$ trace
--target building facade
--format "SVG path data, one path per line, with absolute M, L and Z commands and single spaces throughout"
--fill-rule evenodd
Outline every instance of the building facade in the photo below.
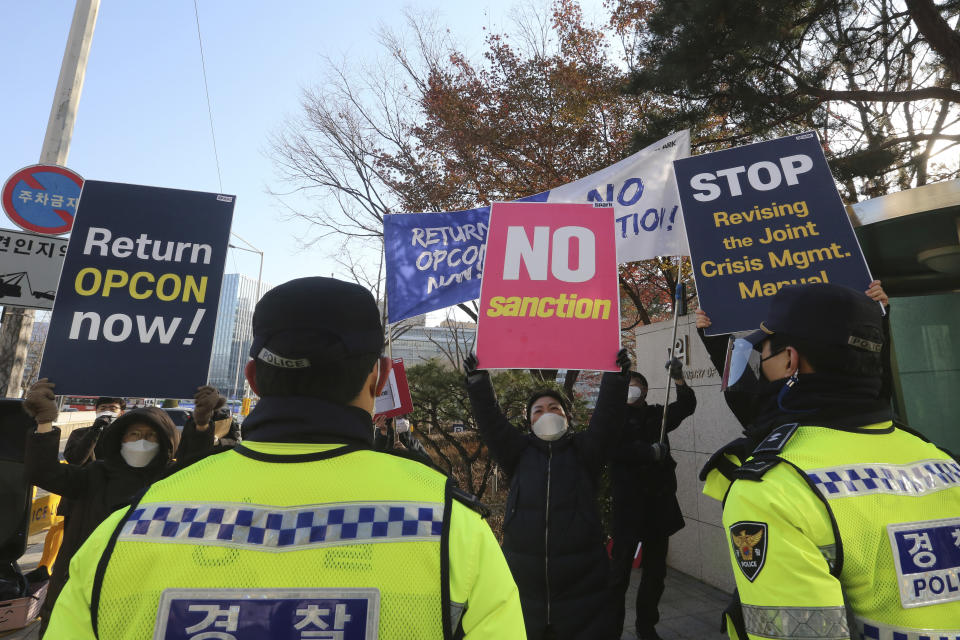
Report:
M 453 367 L 451 359 L 458 362 L 475 347 L 476 325 L 465 323 L 444 324 L 445 326 L 428 327 L 421 325 L 414 325 L 392 340 L 392 357 L 403 358 L 405 367 L 411 367 L 435 359 Z
M 244 378 L 243 372 L 252 342 L 252 321 L 255 304 L 258 300 L 258 280 L 240 274 L 235 273 L 224 275 L 220 296 L 208 379 L 208 383 L 218 389 L 220 393 L 231 399 L 237 399 L 249 394 L 249 388 Z M 259 294 L 260 298 L 273 287 L 261 281 Z

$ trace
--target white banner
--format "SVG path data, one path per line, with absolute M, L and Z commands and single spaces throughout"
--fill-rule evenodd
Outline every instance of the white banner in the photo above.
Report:
M 586 177 L 525 200 L 553 202 L 609 202 L 614 207 L 618 262 L 622 263 L 668 255 L 689 255 L 681 208 L 673 168 L 673 161 L 690 155 L 689 130 L 683 130 L 658 141 L 613 165 Z

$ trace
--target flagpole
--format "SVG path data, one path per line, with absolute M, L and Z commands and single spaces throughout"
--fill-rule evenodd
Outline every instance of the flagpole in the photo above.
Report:
M 677 277 L 674 300 L 674 314 L 672 332 L 672 336 L 669 350 L 670 360 L 672 360 L 676 344 L 676 339 L 678 324 L 679 313 L 681 305 L 681 293 L 682 289 L 681 280 L 681 275 L 682 257 L 678 256 L 677 269 Z M 665 441 L 667 416 L 672 379 L 670 375 L 670 363 L 668 360 L 668 367 L 667 378 L 661 423 L 660 437 L 659 441 L 662 445 Z

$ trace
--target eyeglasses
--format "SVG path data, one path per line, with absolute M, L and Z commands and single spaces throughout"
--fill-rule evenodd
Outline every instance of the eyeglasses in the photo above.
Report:
M 126 431 L 123 436 L 122 440 L 126 442 L 131 442 L 142 439 L 151 442 L 158 442 L 158 437 L 156 432 L 152 428 L 146 427 L 135 427 Z

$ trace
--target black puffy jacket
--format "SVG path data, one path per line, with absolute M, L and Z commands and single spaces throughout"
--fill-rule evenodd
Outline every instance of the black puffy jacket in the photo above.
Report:
M 162 476 L 172 459 L 179 440 L 179 434 L 167 414 L 159 409 L 148 408 L 129 411 L 105 428 L 100 439 L 104 457 L 85 465 L 59 464 L 58 457 L 60 430 L 55 426 L 51 432 L 30 434 L 26 442 L 24 474 L 29 483 L 71 500 L 72 507 L 66 520 L 62 543 L 54 565 L 42 614 L 49 614 L 60 590 L 67 579 L 70 559 L 94 529 L 112 512 L 128 504 L 133 497 Z M 145 467 L 135 468 L 128 465 L 120 454 L 122 436 L 127 427 L 137 423 L 145 423 L 153 427 L 159 434 L 160 449 L 158 455 Z
M 531 433 L 523 433 L 508 422 L 498 405 L 488 376 L 479 376 L 467 385 L 471 402 L 480 432 L 493 457 L 511 478 L 503 528 L 503 551 L 519 589 L 528 640 L 539 640 L 549 626 L 557 639 L 605 640 L 613 635 L 604 594 L 607 580 L 608 563 L 597 498 L 598 483 L 606 451 L 625 419 L 626 393 L 629 379 L 619 374 L 606 373 L 603 377 L 597 404 L 589 425 L 585 431 L 569 433 L 554 442 L 545 442 Z

